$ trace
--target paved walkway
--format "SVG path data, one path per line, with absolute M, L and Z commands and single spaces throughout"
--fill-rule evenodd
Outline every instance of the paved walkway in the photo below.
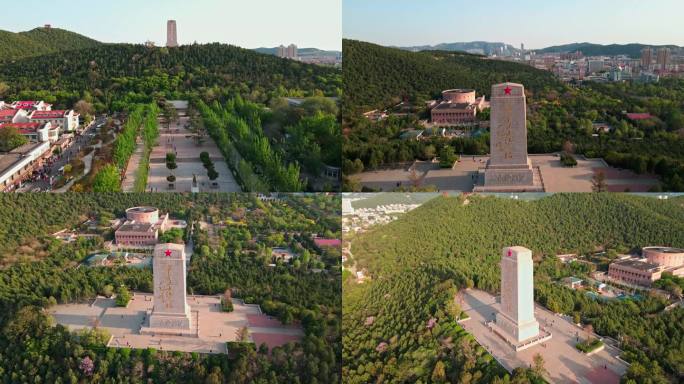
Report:
M 241 188 L 236 182 L 219 149 L 211 137 L 207 136 L 202 145 L 197 145 L 192 132 L 184 127 L 190 122 L 188 116 L 181 116 L 178 121 L 171 124 L 168 130 L 164 124 L 160 124 L 160 136 L 150 156 L 150 169 L 148 177 L 148 189 L 157 192 L 191 192 L 193 175 L 196 175 L 201 192 L 240 192 Z M 219 175 L 217 179 L 213 182 L 208 178 L 206 169 L 199 158 L 201 152 L 208 152 Z M 166 168 L 165 157 L 168 152 L 176 152 L 178 169 L 171 171 Z M 169 183 L 166 178 L 172 173 L 176 176 L 173 190 L 169 189 Z
M 627 366 L 616 358 L 620 351 L 609 345 L 601 352 L 588 356 L 576 349 L 577 337 L 581 339 L 587 338 L 585 332 L 565 318 L 560 317 L 537 305 L 535 309 L 535 315 L 540 326 L 552 332 L 552 339 L 516 353 L 504 340 L 483 323 L 487 321 L 493 321 L 500 308 L 497 298 L 483 291 L 471 289 L 459 292 L 456 299 L 471 319 L 461 322 L 465 329 L 475 337 L 480 344 L 485 347 L 509 372 L 518 367 L 532 366 L 534 355 L 539 354 L 543 356 L 550 383 L 618 384 L 622 375 L 626 372 Z
M 129 159 L 124 179 L 122 182 L 122 192 L 135 192 L 135 184 L 140 163 L 142 161 L 145 149 L 145 143 L 142 138 L 138 137 L 136 141 L 136 148 L 130 159 Z

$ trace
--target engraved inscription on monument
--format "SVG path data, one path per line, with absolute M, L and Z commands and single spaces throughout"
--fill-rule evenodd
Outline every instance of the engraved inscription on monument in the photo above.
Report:
M 153 264 L 154 296 L 154 304 L 150 319 L 150 327 L 157 328 L 190 329 L 191 325 L 190 310 L 186 298 L 186 264 L 184 246 L 179 244 L 168 243 L 155 245 Z
M 543 190 L 542 185 L 535 185 L 534 172 L 527 155 L 526 104 L 523 85 L 512 83 L 492 85 L 491 101 L 490 140 L 490 158 L 484 171 L 484 185 L 476 187 L 476 191 L 526 191 Z
M 526 167 L 528 163 L 527 152 L 526 117 L 526 106 L 523 86 L 519 84 L 507 83 L 492 86 L 491 109 L 491 149 L 490 166 L 504 166 Z

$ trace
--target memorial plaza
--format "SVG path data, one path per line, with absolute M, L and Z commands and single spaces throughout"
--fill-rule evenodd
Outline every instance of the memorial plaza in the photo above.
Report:
M 227 342 L 238 341 L 239 333 L 245 326 L 248 331 L 248 338 L 258 346 L 264 342 L 270 349 L 303 338 L 302 328 L 295 326 L 283 325 L 277 320 L 262 313 L 258 305 L 244 303 L 237 299 L 233 299 L 234 312 L 222 312 L 219 296 L 188 296 L 188 302 L 194 321 L 194 325 L 200 324 L 196 337 L 167 334 L 140 334 L 141 326 L 148 320 L 147 314 L 153 308 L 153 294 L 135 293 L 127 307 L 116 307 L 114 298 L 99 297 L 90 303 L 57 305 L 48 310 L 57 323 L 66 326 L 72 330 L 96 327 L 107 330 L 111 337 L 108 343 L 108 347 L 151 348 L 162 350 L 207 353 L 227 353 Z
M 601 159 L 577 159 L 577 166 L 566 167 L 561 163 L 560 154 L 552 154 L 529 156 L 527 148 L 527 110 L 524 86 L 516 83 L 503 83 L 492 85 L 490 107 L 490 152 L 488 156 L 465 156 L 453 164 L 452 168 L 441 168 L 438 161 L 426 162 L 414 162 L 410 167 L 367 172 L 351 177 L 363 186 L 385 191 L 390 191 L 400 188 L 420 187 L 424 188 L 433 187 L 439 190 L 486 192 L 591 192 L 595 175 L 603 174 L 605 189 L 612 192 L 646 192 L 659 183 L 657 178 L 652 176 L 639 176 L 631 172 L 618 170 L 611 167 Z M 474 100 L 474 91 L 456 90 L 458 98 Z
M 529 155 L 533 168 L 538 168 L 545 192 L 592 192 L 592 179 L 597 172 L 604 172 L 607 189 L 612 192 L 623 192 L 627 190 L 634 192 L 646 192 L 659 183 L 655 176 L 638 175 L 628 170 L 620 170 L 611 167 L 601 159 L 586 159 L 576 155 L 578 164 L 574 167 L 566 167 L 562 165 L 557 154 Z M 434 186 L 439 190 L 446 191 L 460 191 L 469 192 L 473 190 L 478 176 L 478 170 L 484 168 L 489 158 L 488 156 L 464 156 L 451 168 L 440 168 L 438 163 L 417 161 L 411 166 L 416 168 L 415 174 L 419 177 L 421 187 Z M 401 187 L 407 188 L 413 185 L 412 172 L 407 168 L 391 169 L 365 172 L 350 177 L 358 180 L 364 186 L 385 191 L 391 191 Z
M 470 289 L 460 291 L 455 299 L 470 318 L 460 322 L 464 329 L 473 335 L 480 344 L 509 372 L 518 367 L 529 367 L 533 365 L 533 358 L 538 353 L 544 358 L 544 366 L 548 373 L 547 378 L 551 383 L 618 384 L 628 366 L 616 358 L 622 352 L 606 341 L 604 349 L 589 356 L 576 349 L 575 345 L 587 337 L 585 332 L 565 317 L 561 317 L 535 304 L 534 314 L 539 326 L 552 334 L 552 338 L 517 352 L 499 334 L 495 333 L 487 323 L 496 321 L 496 315 L 501 311 L 500 304 L 496 297 L 484 291 Z

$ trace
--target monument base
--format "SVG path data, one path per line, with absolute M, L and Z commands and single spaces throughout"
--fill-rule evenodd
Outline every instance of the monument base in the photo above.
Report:
M 495 193 L 518 192 L 545 192 L 543 184 L 541 180 L 541 174 L 538 167 L 502 168 L 504 167 L 489 167 L 478 170 L 478 183 L 473 187 L 473 192 L 491 192 Z
M 168 335 L 177 336 L 198 337 L 198 314 L 194 311 L 190 314 L 186 316 L 170 315 L 170 316 L 155 314 L 150 314 L 148 310 L 148 323 L 140 328 L 140 334 L 151 335 Z
M 521 351 L 531 347 L 549 340 L 552 338 L 552 334 L 544 329 L 539 329 L 539 333 L 535 336 L 522 341 L 519 341 L 505 330 L 498 325 L 493 321 L 487 323 L 487 326 L 495 333 L 505 341 L 513 348 L 515 352 Z
M 519 323 L 502 313 L 498 313 L 496 316 L 496 325 L 505 331 L 515 342 L 524 342 L 525 340 L 533 338 L 539 335 L 539 323 L 535 320 L 530 321 L 523 323 Z

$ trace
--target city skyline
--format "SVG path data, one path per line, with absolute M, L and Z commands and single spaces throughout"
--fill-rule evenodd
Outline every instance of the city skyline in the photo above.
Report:
M 442 43 L 481 41 L 508 43 L 518 48 L 522 42 L 528 50 L 539 49 L 551 46 L 584 42 L 600 44 L 618 44 L 639 43 L 649 45 L 675 45 L 684 46 L 684 36 L 676 30 L 677 16 L 684 13 L 684 3 L 674 0 L 659 0 L 657 4 L 628 0 L 619 3 L 619 7 L 614 3 L 581 0 L 570 2 L 543 2 L 539 0 L 524 0 L 513 3 L 501 0 L 491 0 L 487 6 L 471 7 L 472 3 L 459 0 L 430 0 L 426 2 L 407 2 L 397 5 L 397 1 L 379 0 L 371 2 L 360 0 L 344 0 L 342 10 L 343 27 L 342 32 L 344 38 L 366 41 L 388 46 L 407 46 L 434 45 Z
M 107 43 L 126 43 L 141 44 L 149 40 L 160 46 L 165 46 L 167 20 L 177 20 L 178 44 L 183 44 L 220 42 L 248 48 L 273 47 L 293 43 L 302 48 L 311 47 L 328 50 L 341 50 L 341 0 L 318 1 L 314 0 L 296 0 L 285 3 L 274 0 L 263 2 L 223 2 L 219 0 L 202 0 L 203 7 L 198 7 L 198 2 L 152 0 L 143 2 L 135 2 L 131 0 L 122 0 L 115 3 L 104 2 L 95 4 L 81 0 L 67 1 L 55 0 L 47 7 L 37 7 L 17 18 L 10 18 L 0 23 L 0 29 L 12 32 L 24 32 L 50 23 L 53 28 L 65 29 Z M 69 9 L 69 12 L 54 12 L 55 9 Z M 270 12 L 263 12 L 264 8 L 268 8 Z M 311 14 L 317 15 L 312 19 Z

